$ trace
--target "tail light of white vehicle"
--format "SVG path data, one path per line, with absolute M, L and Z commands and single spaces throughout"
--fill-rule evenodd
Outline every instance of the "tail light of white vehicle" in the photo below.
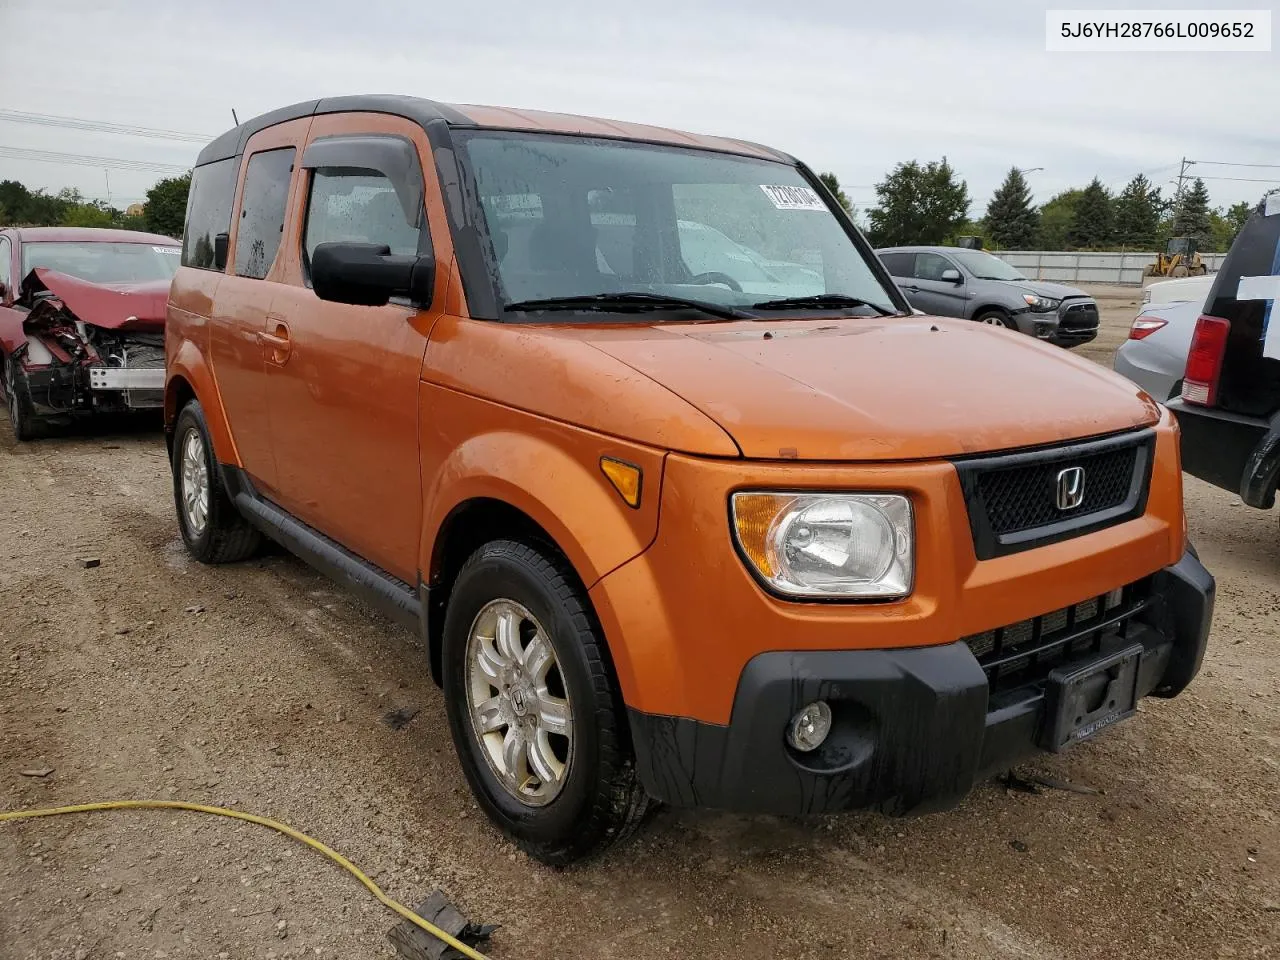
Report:
M 1167 320 L 1158 317 L 1143 315 L 1139 315 L 1133 322 L 1128 336 L 1129 340 L 1141 340 L 1167 325 Z
M 1224 354 L 1231 323 L 1226 319 L 1203 315 L 1197 321 L 1188 355 L 1181 394 L 1183 401 L 1204 406 L 1213 406 L 1216 401 Z

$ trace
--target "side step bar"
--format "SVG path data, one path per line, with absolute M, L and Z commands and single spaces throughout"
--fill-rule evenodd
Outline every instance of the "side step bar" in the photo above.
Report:
M 249 522 L 263 533 L 333 580 L 345 586 L 370 606 L 414 632 L 421 630 L 423 607 L 415 588 L 357 556 L 339 544 L 259 495 L 246 475 L 238 468 L 221 465 L 225 484 L 236 506 Z

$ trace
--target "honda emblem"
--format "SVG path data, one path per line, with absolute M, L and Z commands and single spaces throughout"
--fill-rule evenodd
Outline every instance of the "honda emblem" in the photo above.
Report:
M 1056 506 L 1059 511 L 1066 511 L 1074 509 L 1080 506 L 1083 500 L 1085 487 L 1085 474 L 1082 467 L 1075 466 L 1066 468 L 1058 472 L 1056 480 Z

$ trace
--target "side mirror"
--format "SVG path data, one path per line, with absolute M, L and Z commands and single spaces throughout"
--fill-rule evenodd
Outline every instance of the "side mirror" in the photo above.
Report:
M 229 241 L 229 234 L 225 232 L 214 235 L 214 268 L 219 271 L 224 271 L 227 264 Z
M 313 289 L 320 299 L 353 305 L 376 306 L 385 305 L 392 296 L 405 296 L 421 308 L 429 307 L 433 297 L 435 281 L 435 263 L 433 255 L 413 256 L 391 255 L 389 246 L 384 244 L 348 242 L 325 242 L 317 245 L 311 259 L 310 273 Z
M 962 284 L 962 276 L 958 270 L 953 268 L 944 270 L 940 275 L 940 279 L 945 282 L 951 282 L 957 284 Z

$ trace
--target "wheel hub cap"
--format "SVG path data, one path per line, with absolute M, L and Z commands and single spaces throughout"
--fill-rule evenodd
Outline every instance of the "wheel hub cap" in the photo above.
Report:
M 192 535 L 198 537 L 203 534 L 208 520 L 209 496 L 209 476 L 203 440 L 196 428 L 189 428 L 182 439 L 179 483 L 184 518 Z
M 542 626 L 524 606 L 505 598 L 488 602 L 477 614 L 469 633 L 466 657 L 467 681 L 467 712 L 474 738 L 492 773 L 510 795 L 529 806 L 546 806 L 560 793 L 573 759 L 574 735 L 571 706 L 551 641 Z

